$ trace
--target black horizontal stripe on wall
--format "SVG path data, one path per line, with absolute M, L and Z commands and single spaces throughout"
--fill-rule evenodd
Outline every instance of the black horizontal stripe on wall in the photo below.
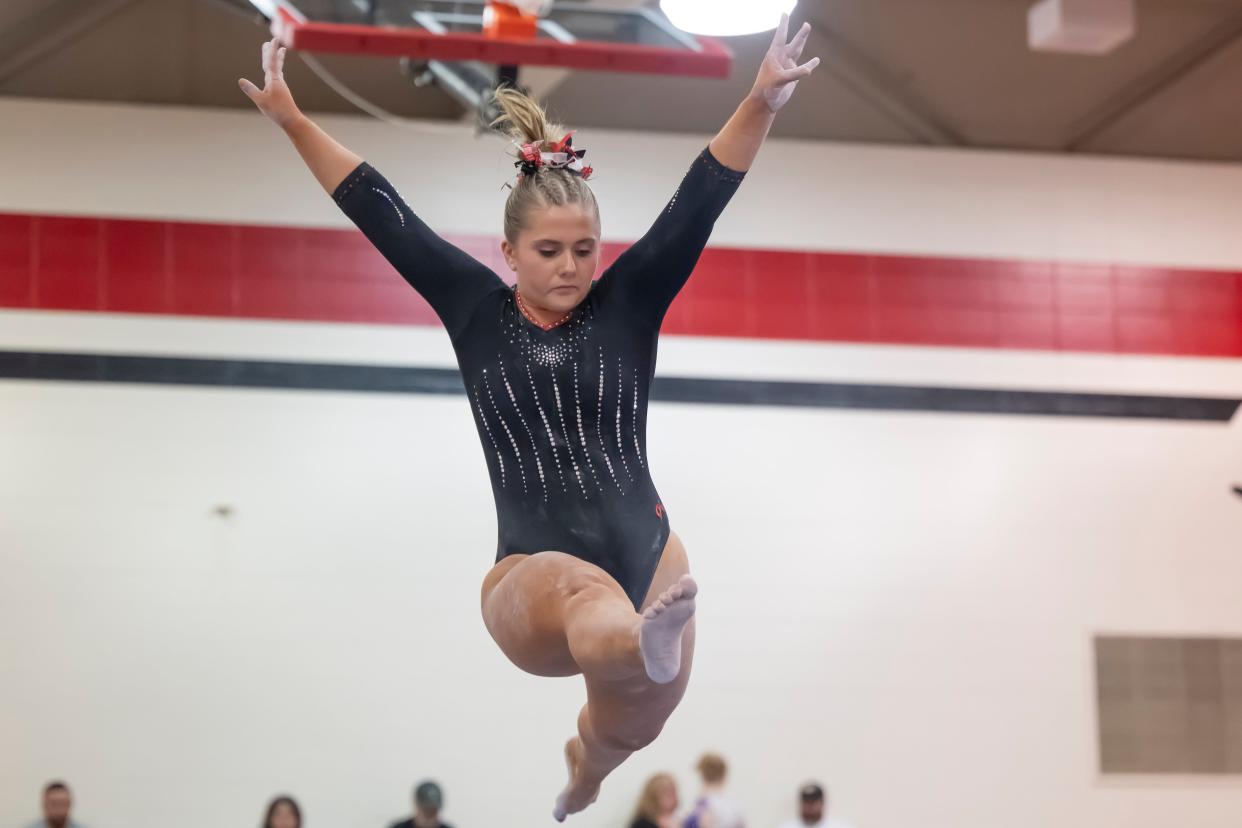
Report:
M 1229 422 L 1241 403 L 1240 399 L 991 389 L 673 377 L 657 377 L 650 396 L 653 401 L 724 405 L 753 405 L 897 411 L 1152 419 Z M 217 387 L 417 394 L 464 394 L 464 386 L 456 369 L 125 355 L 0 351 L 0 379 L 157 384 Z

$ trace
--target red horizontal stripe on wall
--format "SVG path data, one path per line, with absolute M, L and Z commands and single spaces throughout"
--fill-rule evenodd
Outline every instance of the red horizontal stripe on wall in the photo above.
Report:
M 705 252 L 694 276 L 670 309 L 663 330 L 675 334 L 847 342 L 1242 357 L 1242 272 L 1040 262 L 717 248 Z M 356 230 L 343 230 L 0 214 L 0 307 L 395 324 L 438 324 L 433 313 Z M 449 240 L 508 277 L 496 238 L 450 236 Z M 605 244 L 604 267 L 626 246 Z

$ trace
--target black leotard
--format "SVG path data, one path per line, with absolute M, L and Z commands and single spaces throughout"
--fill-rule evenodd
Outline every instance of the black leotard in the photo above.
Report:
M 716 221 L 744 176 L 725 167 L 704 148 L 654 225 L 607 269 L 565 323 L 546 332 L 526 319 L 516 306 L 514 292 L 492 270 L 438 236 L 415 215 L 393 187 L 367 163 L 360 164 L 336 189 L 332 198 L 407 281 L 431 304 L 451 337 L 488 464 L 498 519 L 498 560 L 510 554 L 557 550 L 598 565 L 618 582 L 639 610 L 669 536 L 669 521 L 650 476 L 646 440 L 648 396 L 656 360 L 658 332 L 666 310 L 694 268 Z

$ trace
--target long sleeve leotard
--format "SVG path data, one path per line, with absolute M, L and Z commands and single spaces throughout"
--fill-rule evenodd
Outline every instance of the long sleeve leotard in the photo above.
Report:
M 606 270 L 563 324 L 546 331 L 527 320 L 517 307 L 513 290 L 487 267 L 435 234 L 415 215 L 390 183 L 364 161 L 337 188 L 332 198 L 405 279 L 435 310 L 451 337 L 488 466 L 497 512 L 498 560 L 511 554 L 558 550 L 599 566 L 622 586 L 636 609 L 640 609 L 669 535 L 669 518 L 652 481 L 646 442 L 648 397 L 656 361 L 658 332 L 667 309 L 692 272 L 716 221 L 745 175 L 729 169 L 704 148 L 651 228 Z

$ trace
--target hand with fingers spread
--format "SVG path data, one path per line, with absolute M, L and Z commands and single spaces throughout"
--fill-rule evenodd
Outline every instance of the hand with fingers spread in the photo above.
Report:
M 239 85 L 243 92 L 254 102 L 261 112 L 283 129 L 302 116 L 284 79 L 283 68 L 286 48 L 279 45 L 277 39 L 273 38 L 262 46 L 262 66 L 264 73 L 264 88 L 260 89 L 247 79 L 239 79 Z
M 363 159 L 336 141 L 302 113 L 294 101 L 282 74 L 286 49 L 274 38 L 262 46 L 262 66 L 264 73 L 264 87 L 260 89 L 244 77 L 238 81 L 241 90 L 253 101 L 260 111 L 274 122 L 286 133 L 316 179 L 328 194 L 332 194 L 343 180 L 362 163 Z
M 790 99 L 798 81 L 810 75 L 820 61 L 818 56 L 799 66 L 798 62 L 811 31 L 810 23 L 805 23 L 787 44 L 789 18 L 787 14 L 783 14 L 761 66 L 750 96 L 763 102 L 771 112 L 775 113 Z

